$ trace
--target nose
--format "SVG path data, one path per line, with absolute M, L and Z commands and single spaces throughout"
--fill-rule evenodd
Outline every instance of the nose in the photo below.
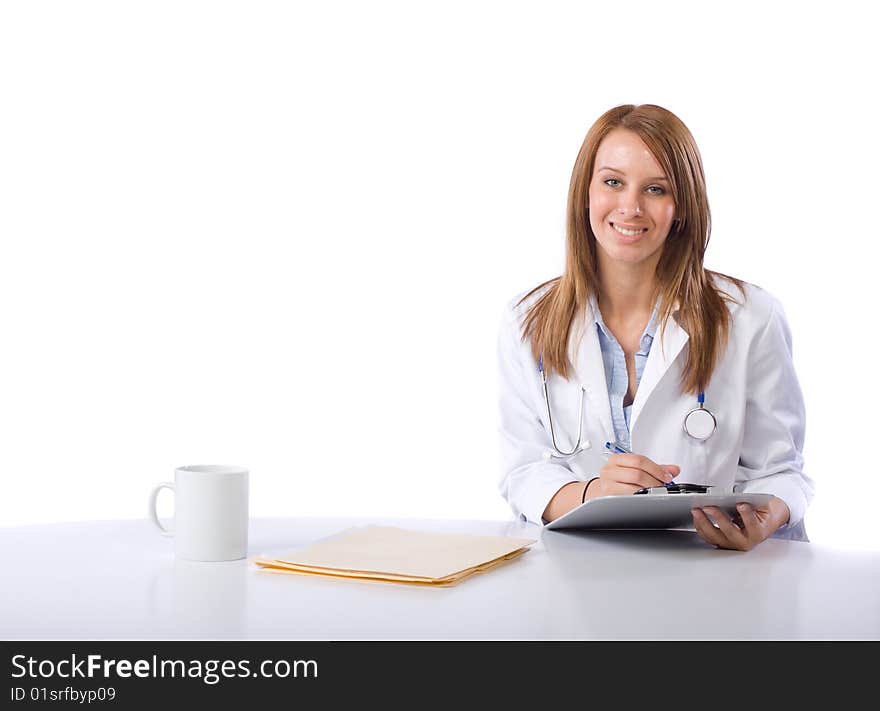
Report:
M 620 198 L 617 210 L 622 217 L 627 215 L 638 216 L 642 215 L 641 195 L 636 191 L 629 191 L 620 194 Z

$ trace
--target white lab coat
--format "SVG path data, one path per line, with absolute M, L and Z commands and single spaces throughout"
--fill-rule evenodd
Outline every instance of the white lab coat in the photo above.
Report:
M 777 532 L 776 536 L 807 541 L 802 519 L 815 489 L 812 480 L 804 474 L 802 453 L 805 429 L 804 402 L 792 361 L 791 336 L 781 305 L 768 292 L 746 284 L 745 299 L 731 282 L 718 278 L 717 284 L 740 303 L 728 305 L 733 317 L 728 343 L 705 391 L 705 406 L 717 417 L 717 429 L 707 441 L 695 441 L 682 430 L 685 414 L 698 405 L 695 395 L 681 393 L 680 379 L 687 352 L 688 334 L 671 317 L 664 332 L 658 327 L 630 413 L 631 450 L 662 464 L 678 464 L 681 468 L 677 481 L 733 488 L 736 492 L 762 492 L 776 495 L 790 507 L 790 522 Z M 578 408 L 581 386 L 586 388 L 583 436 L 591 442 L 591 448 L 565 461 L 548 461 L 545 457 L 551 446 L 540 375 L 528 343 L 521 340 L 521 325 L 527 304 L 517 307 L 518 297 L 509 304 L 499 333 L 501 472 L 500 491 L 520 519 L 543 525 L 542 514 L 554 494 L 569 481 L 587 481 L 598 474 L 607 459 L 605 442 L 615 440 L 600 344 L 589 305 L 583 321 L 577 319 L 569 340 L 569 357 L 575 368 L 570 381 L 557 375 L 547 378 L 557 439 L 560 448 L 570 452 L 577 438 Z

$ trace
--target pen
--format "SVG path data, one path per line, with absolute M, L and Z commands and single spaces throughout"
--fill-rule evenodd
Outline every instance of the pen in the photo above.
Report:
M 606 442 L 605 445 L 606 449 L 616 453 L 632 453 L 630 449 L 619 443 L 615 441 L 613 442 Z
M 631 450 L 620 443 L 616 441 L 611 442 L 606 442 L 605 447 L 610 451 L 617 453 L 626 453 L 630 454 L 633 452 Z M 663 486 L 668 487 L 675 485 L 674 482 L 670 482 L 666 483 L 663 483 Z

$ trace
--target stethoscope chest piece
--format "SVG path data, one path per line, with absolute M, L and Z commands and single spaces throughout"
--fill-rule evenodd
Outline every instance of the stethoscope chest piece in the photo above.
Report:
M 714 432 L 717 426 L 717 421 L 713 414 L 703 406 L 704 398 L 704 394 L 701 392 L 698 398 L 699 406 L 686 414 L 683 424 L 684 430 L 691 438 L 701 441 L 708 439 Z

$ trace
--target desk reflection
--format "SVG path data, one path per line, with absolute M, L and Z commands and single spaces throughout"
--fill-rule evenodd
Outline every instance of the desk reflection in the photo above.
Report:
M 681 625 L 683 618 L 698 620 L 706 638 L 725 639 L 787 638 L 798 634 L 799 587 L 780 564 L 779 542 L 766 541 L 750 552 L 720 550 L 707 545 L 692 531 L 662 530 L 602 531 L 543 531 L 541 539 L 553 576 L 567 581 L 555 590 L 561 628 L 551 631 L 556 636 L 583 639 L 692 639 L 693 624 Z M 722 609 L 719 601 L 727 601 Z
M 158 568 L 152 587 L 152 605 L 156 619 L 159 623 L 156 636 L 171 639 L 223 639 L 246 638 L 246 618 L 248 575 L 248 560 L 224 562 L 195 562 L 176 559 Z

